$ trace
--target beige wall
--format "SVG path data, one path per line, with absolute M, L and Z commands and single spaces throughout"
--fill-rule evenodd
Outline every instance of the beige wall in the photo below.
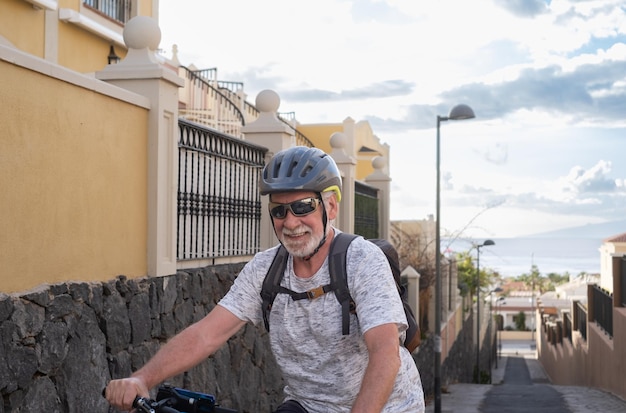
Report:
M 599 388 L 617 395 L 626 399 L 626 380 L 624 380 L 624 372 L 626 368 L 626 308 L 614 308 L 613 317 L 614 338 L 610 339 L 594 322 L 588 324 L 586 342 L 577 331 L 573 332 L 572 343 L 567 338 L 555 346 L 546 341 L 546 334 L 542 328 L 540 329 L 539 358 L 552 383 L 558 385 L 575 385 Z
M 123 25 L 100 15 L 83 5 L 83 0 L 59 0 L 57 10 L 48 10 L 44 8 L 34 7 L 30 2 L 23 0 L 0 0 L 0 45 L 3 38 L 21 51 L 59 64 L 67 68 L 83 73 L 91 73 L 101 70 L 106 66 L 110 45 L 115 42 L 103 35 L 94 33 L 76 24 L 62 21 L 59 17 L 61 9 L 66 9 L 74 11 L 87 18 L 105 32 L 114 33 L 121 37 L 123 29 Z M 157 17 L 158 11 L 156 1 L 138 0 L 137 15 Z M 125 57 L 127 52 L 126 48 L 120 44 L 115 44 L 115 52 L 121 58 Z
M 60 23 L 58 32 L 60 45 L 58 53 L 58 63 L 63 66 L 82 73 L 87 73 L 102 70 L 108 63 L 107 57 L 109 54 L 110 43 L 97 37 L 96 35 L 82 29 L 76 25 L 64 23 Z M 126 55 L 125 49 L 119 46 L 115 46 L 116 55 L 123 57 Z
M 304 134 L 308 139 L 312 141 L 315 146 L 327 153 L 332 153 L 332 148 L 330 144 L 330 138 L 333 133 L 343 131 L 343 125 L 339 123 L 329 123 L 327 124 L 305 124 L 297 126 L 298 131 Z
M 355 143 L 350 143 L 349 147 L 354 146 L 355 154 L 348 154 L 357 158 L 356 175 L 356 179 L 361 181 L 374 172 L 371 162 L 374 157 L 381 155 L 385 157 L 387 164 L 385 168 L 385 173 L 389 173 L 389 146 L 381 143 L 379 139 L 373 132 L 368 121 L 362 121 L 354 123 L 354 132 Z M 327 153 L 331 153 L 330 137 L 336 132 L 342 132 L 348 135 L 353 132 L 345 130 L 353 121 L 348 118 L 345 123 L 311 124 L 306 124 L 298 125 L 298 130 L 314 143 L 314 145 Z M 374 150 L 376 152 L 358 152 L 361 147 L 366 147 Z
M 42 58 L 44 54 L 44 25 L 45 11 L 35 9 L 33 5 L 23 0 L 0 0 L 0 36 L 4 37 L 16 47 L 25 52 Z
M 4 132 L 0 136 L 0 232 L 1 292 L 13 292 L 27 290 L 40 284 L 72 280 L 88 281 L 109 279 L 121 274 L 133 277 L 146 275 L 147 199 L 147 109 L 95 92 L 93 86 L 97 81 L 90 80 L 83 82 L 92 87 L 82 87 L 0 60 L 0 99 L 3 103 L 0 120 Z

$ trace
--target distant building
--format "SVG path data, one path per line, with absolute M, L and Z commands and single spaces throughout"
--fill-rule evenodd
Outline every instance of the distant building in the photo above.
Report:
M 600 249 L 601 261 L 600 287 L 610 292 L 613 292 L 613 284 L 614 270 L 613 257 L 622 257 L 626 256 L 626 233 L 622 233 L 604 239 Z

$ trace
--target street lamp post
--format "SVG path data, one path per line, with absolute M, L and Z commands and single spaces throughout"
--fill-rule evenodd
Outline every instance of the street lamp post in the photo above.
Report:
M 441 307 L 442 299 L 442 291 L 440 253 L 441 240 L 440 237 L 440 223 L 441 219 L 440 214 L 440 125 L 441 121 L 470 119 L 475 117 L 473 110 L 468 105 L 460 104 L 453 107 L 447 117 L 437 115 L 436 132 L 436 229 L 435 240 L 436 244 L 435 249 L 435 275 L 436 279 L 435 292 L 435 323 L 434 346 L 434 388 L 435 386 L 434 409 L 435 413 L 441 413 L 441 325 L 442 311 Z
M 482 244 L 476 245 L 477 253 L 477 265 L 476 288 L 476 327 L 476 340 L 477 344 L 476 351 L 476 383 L 480 383 L 480 247 L 495 245 L 495 242 L 491 240 L 487 240 Z

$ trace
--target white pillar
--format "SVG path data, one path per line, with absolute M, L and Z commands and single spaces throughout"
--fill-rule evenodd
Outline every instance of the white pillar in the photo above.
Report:
M 256 98 L 256 106 L 260 113 L 259 117 L 255 121 L 241 128 L 246 140 L 255 144 L 268 148 L 266 156 L 266 164 L 274 154 L 284 149 L 295 146 L 295 131 L 277 117 L 277 112 L 280 105 L 280 98 L 277 93 L 271 90 L 264 90 L 259 93 Z M 264 250 L 272 246 L 276 245 L 278 241 L 275 235 L 271 220 L 267 212 L 269 196 L 261 197 L 260 249 Z
M 421 276 L 413 267 L 409 265 L 402 271 L 401 276 L 407 276 L 408 286 L 407 288 L 408 292 L 408 302 L 413 310 L 417 320 L 419 324 L 421 321 L 419 317 L 419 285 Z
M 146 97 L 150 99 L 151 107 L 148 117 L 148 173 L 148 188 L 147 211 L 148 219 L 147 250 L 147 268 L 149 277 L 176 274 L 177 194 L 178 113 L 178 89 L 184 85 L 184 81 L 177 74 L 161 65 L 154 54 L 161 40 L 161 33 L 156 20 L 146 16 L 137 16 L 127 22 L 124 31 L 124 41 L 129 49 L 126 57 L 120 63 L 106 66 L 102 71 L 96 73 L 97 78 Z
M 354 233 L 354 222 L 355 192 L 356 160 L 346 149 L 349 144 L 349 140 L 345 134 L 340 132 L 334 132 L 330 138 L 330 144 L 332 148 L 331 156 L 335 161 L 338 167 L 342 177 L 342 198 L 339 207 L 339 213 L 336 222 L 336 226 L 342 231 L 348 233 Z

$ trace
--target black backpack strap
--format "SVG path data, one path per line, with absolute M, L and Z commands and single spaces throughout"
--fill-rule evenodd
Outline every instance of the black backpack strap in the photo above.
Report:
M 263 317 L 266 329 L 269 333 L 269 314 L 273 303 L 277 295 L 281 290 L 280 284 L 283 277 L 289 255 L 286 249 L 281 244 L 271 264 L 263 282 L 262 289 L 260 294 L 263 301 L 262 305 Z
M 342 331 L 343 335 L 348 335 L 350 328 L 350 313 L 354 308 L 354 303 L 348 289 L 347 272 L 347 262 L 346 255 L 348 247 L 353 240 L 357 237 L 357 235 L 342 233 L 336 233 L 331 245 L 329 259 L 329 270 L 332 290 L 334 291 L 337 299 L 342 307 Z

